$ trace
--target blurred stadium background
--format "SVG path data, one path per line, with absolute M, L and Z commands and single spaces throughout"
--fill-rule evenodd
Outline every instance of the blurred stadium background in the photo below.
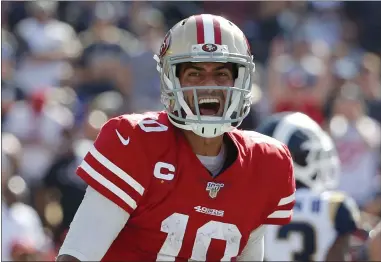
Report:
M 381 214 L 380 188 L 381 61 L 381 2 L 350 1 L 304 2 L 299 1 L 279 2 L 268 1 L 246 2 L 162 2 L 104 2 L 2 1 L 1 22 L 1 56 L 2 192 L 2 260 L 29 261 L 53 260 L 84 194 L 86 185 L 75 175 L 75 170 L 105 121 L 118 114 L 161 109 L 160 100 L 159 80 L 153 55 L 159 48 L 166 31 L 178 21 L 193 14 L 210 13 L 224 16 L 238 25 L 246 34 L 256 61 L 257 77 L 253 90 L 254 102 L 251 113 L 242 125 L 242 129 L 254 129 L 263 118 L 274 112 L 290 110 L 301 111 L 309 115 L 331 133 L 337 145 L 343 167 L 339 188 L 351 195 L 368 215 L 363 227 L 371 227 Z

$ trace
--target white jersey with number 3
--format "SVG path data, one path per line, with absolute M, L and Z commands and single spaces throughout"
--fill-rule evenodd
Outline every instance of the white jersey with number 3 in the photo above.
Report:
M 356 228 L 356 221 L 359 213 L 357 208 L 352 199 L 338 192 L 332 192 L 316 193 L 308 189 L 300 189 L 296 191 L 296 203 L 293 212 L 293 218 L 290 224 L 283 226 L 268 226 L 265 238 L 265 261 L 324 261 L 328 252 L 338 235 L 347 234 L 353 232 Z

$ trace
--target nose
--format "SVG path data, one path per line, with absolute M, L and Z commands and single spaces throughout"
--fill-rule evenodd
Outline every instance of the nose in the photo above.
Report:
M 217 82 L 214 77 L 213 75 L 209 75 L 205 78 L 204 85 L 207 86 L 218 86 Z

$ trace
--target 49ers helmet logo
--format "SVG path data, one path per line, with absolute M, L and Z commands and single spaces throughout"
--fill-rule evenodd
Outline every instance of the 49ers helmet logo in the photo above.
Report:
M 217 46 L 213 44 L 205 44 L 202 46 L 202 50 L 206 52 L 215 52 L 217 50 Z
M 166 53 L 170 46 L 171 42 L 171 33 L 172 32 L 168 31 L 164 38 L 162 45 L 161 45 L 159 53 L 159 57 L 162 58 Z

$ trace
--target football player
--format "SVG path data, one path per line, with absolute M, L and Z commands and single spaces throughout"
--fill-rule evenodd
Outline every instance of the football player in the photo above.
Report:
M 165 111 L 142 114 L 123 115 L 110 120 L 102 128 L 92 148 L 77 169 L 77 174 L 87 182 L 89 186 L 82 202 L 71 224 L 70 229 L 59 252 L 58 261 L 136 261 L 241 260 L 263 260 L 264 224 L 289 224 L 294 203 L 295 185 L 291 155 L 285 145 L 275 140 L 253 132 L 240 131 L 236 128 L 248 113 L 250 106 L 250 91 L 253 79 L 254 63 L 247 41 L 243 33 L 236 25 L 222 17 L 206 14 L 190 16 L 176 24 L 166 35 L 159 54 L 155 58 L 161 79 L 161 93 Z
M 287 145 L 293 158 L 296 183 L 296 200 L 291 223 L 283 226 L 268 226 L 265 238 L 265 261 L 344 261 L 349 254 L 350 236 L 356 231 L 360 213 L 353 199 L 341 193 L 332 190 L 337 184 L 340 164 L 334 144 L 329 136 L 319 125 L 306 115 L 298 112 L 288 112 L 272 115 L 258 127 L 257 131 L 277 139 Z

